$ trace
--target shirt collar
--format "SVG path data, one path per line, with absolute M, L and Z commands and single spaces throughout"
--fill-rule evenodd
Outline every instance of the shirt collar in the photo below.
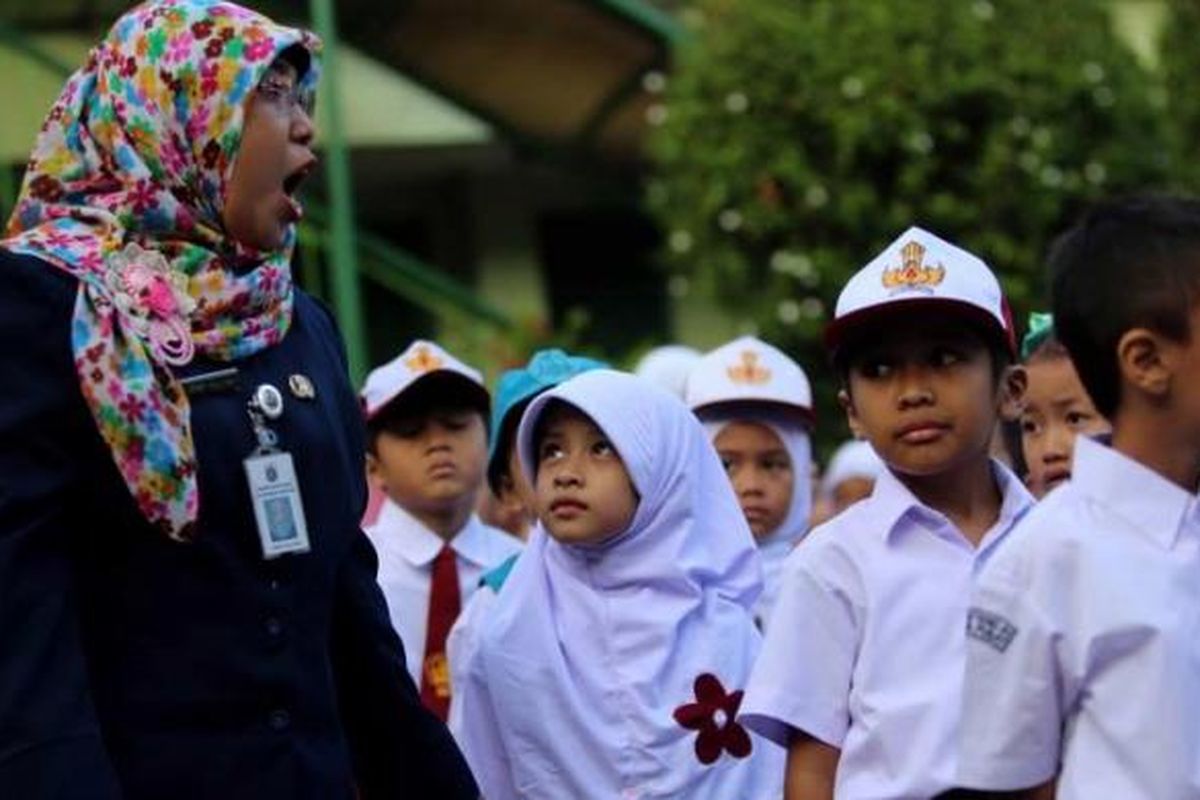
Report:
M 1165 548 L 1173 548 L 1180 531 L 1190 518 L 1195 498 L 1185 490 L 1143 464 L 1113 449 L 1107 443 L 1079 435 L 1076 440 L 1070 485 L 1086 496 L 1111 510 Z
M 388 547 L 414 566 L 421 567 L 428 565 L 434 560 L 444 544 L 444 540 L 397 503 L 389 499 L 384 502 L 375 529 L 377 539 L 384 539 Z M 468 521 L 449 543 L 456 555 L 478 566 L 485 566 L 489 563 L 488 531 L 476 515 L 472 514 Z
M 905 520 L 922 522 L 931 527 L 949 524 L 948 518 L 940 512 L 925 505 L 895 476 L 888 467 L 880 471 L 871 498 L 873 518 L 883 525 L 885 539 L 890 542 Z M 1018 478 L 1002 463 L 992 458 L 991 465 L 1002 495 L 1002 500 L 997 519 L 980 544 L 979 550 L 986 549 L 1001 534 L 1013 526 L 1034 504 L 1034 499 Z

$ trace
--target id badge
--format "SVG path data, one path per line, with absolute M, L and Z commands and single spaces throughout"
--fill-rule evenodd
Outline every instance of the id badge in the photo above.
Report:
M 299 486 L 295 476 L 293 462 L 289 453 L 276 451 L 250 456 L 244 462 L 257 526 L 264 558 L 270 559 L 289 553 L 303 553 L 310 551 L 310 546 Z

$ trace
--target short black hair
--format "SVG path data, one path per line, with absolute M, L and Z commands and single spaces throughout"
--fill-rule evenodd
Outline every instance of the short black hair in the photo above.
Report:
M 496 441 L 493 455 L 487 466 L 486 476 L 489 487 L 495 495 L 499 497 L 502 477 L 510 477 L 509 462 L 509 452 L 511 448 L 524 412 L 536 395 L 532 395 L 515 404 L 507 411 L 495 433 Z
M 1081 221 L 1056 241 L 1048 258 L 1052 277 L 1052 305 L 1056 334 L 1069 353 L 1084 386 L 1100 414 L 1111 419 L 1121 400 L 1121 380 L 1116 351 L 1120 338 L 1132 328 L 1145 328 L 1180 342 L 1190 341 L 1190 315 L 1200 290 L 1200 203 L 1193 199 L 1160 195 L 1142 195 L 1101 202 L 1088 211 Z
M 369 452 L 377 455 L 377 440 L 381 433 L 388 432 L 394 435 L 403 435 L 410 422 L 415 419 L 425 419 L 437 413 L 455 413 L 467 411 L 479 414 L 487 431 L 489 420 L 489 407 L 487 394 L 481 388 L 477 391 L 463 379 L 453 374 L 430 374 L 421 378 L 402 394 L 385 405 L 366 421 L 367 443 Z
M 870 323 L 858 326 L 830 356 L 832 364 L 844 388 L 848 391 L 850 384 L 850 370 L 855 361 L 861 357 L 864 351 L 881 341 L 886 341 L 890 333 L 894 333 L 898 325 L 927 324 L 930 318 L 930 310 L 917 308 L 915 303 L 887 313 L 882 313 Z M 990 355 L 993 383 L 998 386 L 1007 368 L 1013 364 L 1013 355 L 1009 344 L 1001 332 L 972 318 L 953 316 L 947 316 L 965 331 L 981 341 Z

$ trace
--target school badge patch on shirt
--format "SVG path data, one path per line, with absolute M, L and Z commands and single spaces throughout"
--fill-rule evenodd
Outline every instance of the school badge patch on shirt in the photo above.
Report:
M 995 613 L 978 608 L 971 608 L 968 613 L 967 628 L 967 635 L 992 647 L 1000 653 L 1005 652 L 1017 634 L 1018 628 L 1011 622 L 1002 616 Z

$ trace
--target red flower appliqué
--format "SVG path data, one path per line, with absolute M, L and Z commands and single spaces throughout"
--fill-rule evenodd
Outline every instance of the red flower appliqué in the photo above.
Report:
M 727 694 L 719 679 L 711 674 L 705 673 L 698 676 L 694 683 L 696 702 L 679 706 L 673 713 L 674 718 L 683 728 L 699 731 L 695 743 L 695 753 L 700 762 L 707 765 L 716 761 L 723 751 L 739 759 L 748 757 L 752 749 L 752 742 L 745 728 L 734 720 L 743 698 L 743 690 L 738 690 Z

